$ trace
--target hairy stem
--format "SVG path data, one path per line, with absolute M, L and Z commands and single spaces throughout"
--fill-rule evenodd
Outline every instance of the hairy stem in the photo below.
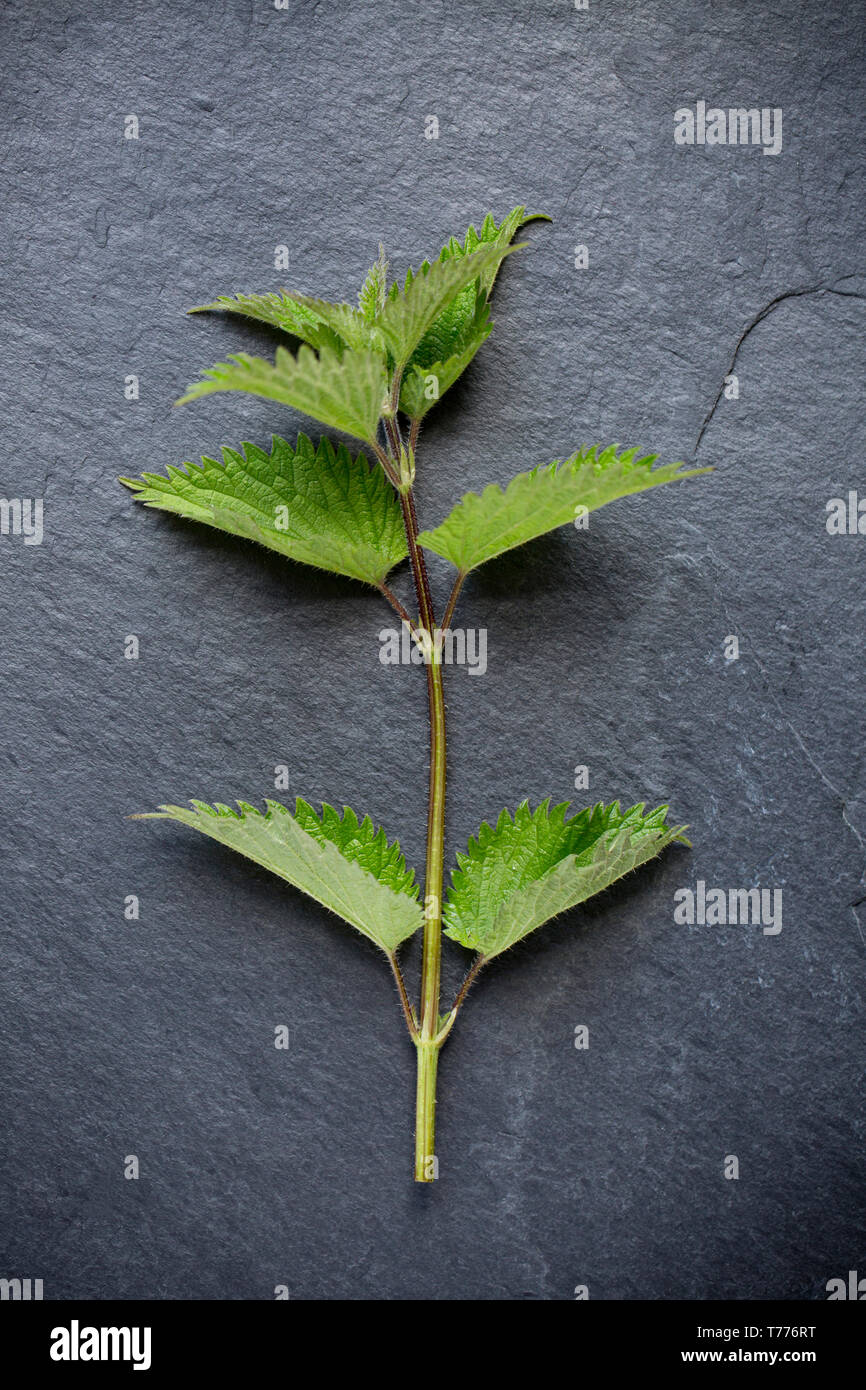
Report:
M 400 393 L 404 368 L 400 367 L 395 371 L 391 386 L 391 391 L 390 404 L 392 414 L 396 422 L 397 413 L 399 406 Z
M 396 984 L 408 1030 L 413 1041 L 417 1041 L 418 1035 L 417 1019 L 409 1000 L 403 976 L 396 958 L 396 953 L 388 953 L 388 959 Z
M 414 628 L 411 618 L 404 606 L 386 583 L 382 582 L 378 587 L 380 592 L 386 599 L 405 623 L 409 625 L 410 629 Z
M 414 1178 L 416 1182 L 430 1182 L 435 1180 L 437 1175 L 437 1165 L 435 1157 L 435 1128 L 436 1082 L 440 1044 L 420 1040 L 417 1044 L 418 1068 L 418 1078 L 416 1098 L 416 1142 Z
M 395 460 L 399 459 L 402 446 L 402 437 L 396 416 L 392 419 L 384 418 L 385 431 L 392 454 Z
M 391 460 L 383 448 L 377 442 L 373 441 L 372 446 L 387 478 L 396 489 L 399 489 L 400 483 L 399 475 Z
M 431 728 L 427 850 L 425 880 L 425 914 L 421 1006 L 422 1037 L 434 1038 L 439 1030 L 439 1014 L 442 890 L 444 859 L 444 821 L 446 782 L 446 746 L 444 694 L 442 678 L 441 654 L 434 643 L 428 666 L 428 690 Z
M 444 634 L 450 627 L 458 599 L 464 582 L 466 578 L 466 574 L 460 571 L 456 578 L 450 595 L 447 604 L 442 623 L 442 628 Z
M 417 542 L 418 528 L 413 493 L 408 489 L 401 493 L 401 503 L 422 628 L 430 637 L 426 664 L 430 731 L 429 784 L 423 951 L 419 1036 L 417 1040 L 416 1154 L 415 1179 L 420 1182 L 434 1181 L 435 1088 L 439 1046 L 439 1009 L 441 962 L 441 927 L 446 779 L 446 741 L 445 708 L 440 647 L 435 640 L 435 618 L 424 556 Z
M 423 550 L 417 543 L 418 525 L 413 493 L 411 488 L 401 493 L 400 497 L 411 565 L 422 626 L 428 631 L 432 639 L 435 628 L 435 621 L 431 594 Z
M 464 1002 L 472 985 L 486 962 L 486 957 L 479 953 L 475 959 L 463 982 L 457 995 L 452 1010 L 452 1016 L 455 1016 Z
M 445 1041 L 453 1026 L 459 1011 L 465 1001 L 469 991 L 478 974 L 486 962 L 486 958 L 479 953 L 463 981 L 455 1000 L 454 1004 L 437 1038 L 440 1045 Z

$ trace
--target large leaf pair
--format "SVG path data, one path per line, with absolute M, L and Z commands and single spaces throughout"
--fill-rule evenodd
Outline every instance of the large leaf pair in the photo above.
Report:
M 641 804 L 623 812 L 618 804 L 598 805 L 568 818 L 566 803 L 552 808 L 545 801 L 533 812 L 522 802 L 513 816 L 503 810 L 494 828 L 484 823 L 453 871 L 444 911 L 446 935 L 489 961 L 550 919 L 588 899 L 660 853 L 670 842 L 684 841 L 684 826 L 666 826 L 667 806 L 647 813 Z M 392 959 L 401 943 L 423 926 L 418 887 L 397 843 L 389 844 L 384 831 L 344 806 L 342 815 L 326 804 L 319 816 L 306 802 L 298 799 L 294 813 L 277 801 L 268 801 L 265 814 L 242 802 L 237 809 L 194 801 L 190 808 L 166 805 L 148 818 L 174 820 L 197 830 L 253 860 L 317 900 L 375 943 Z
M 206 457 L 197 464 L 122 480 L 144 503 L 258 542 L 286 557 L 378 586 L 407 553 L 399 499 L 378 465 L 371 466 L 362 453 L 353 459 L 347 448 L 323 441 L 317 449 L 301 434 L 295 446 L 275 436 L 269 453 L 247 442 L 240 451 L 224 448 L 222 462 Z M 419 535 L 421 545 L 452 562 L 464 576 L 486 561 L 622 497 L 707 471 L 674 464 L 656 466 L 656 456 L 637 457 L 635 449 L 619 453 L 613 447 L 581 449 L 569 458 L 517 475 L 505 489 L 491 483 L 481 494 L 467 493 L 440 525 Z

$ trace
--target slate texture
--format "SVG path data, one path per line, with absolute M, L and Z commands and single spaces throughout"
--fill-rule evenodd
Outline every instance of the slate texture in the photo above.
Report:
M 281 1283 L 298 1299 L 570 1300 L 580 1284 L 596 1299 L 824 1298 L 827 1279 L 866 1267 L 863 1191 L 862 1011 L 866 864 L 863 728 L 863 536 L 827 534 L 826 501 L 865 486 L 864 453 L 863 18 L 854 5 L 591 1 L 583 13 L 566 0 L 274 5 L 271 1 L 10 4 L 3 10 L 3 497 L 45 498 L 44 543 L 2 535 L 3 1091 L 0 1275 L 44 1278 L 45 1298 L 270 1299 Z M 183 309 L 221 292 L 290 287 L 351 298 L 382 238 L 399 269 L 482 217 L 522 203 L 551 215 L 499 277 L 493 338 L 423 432 L 418 503 L 433 524 L 460 493 L 601 439 L 716 466 L 713 475 L 625 502 L 491 565 L 467 586 L 460 621 L 489 630 L 488 674 L 450 673 L 449 857 L 481 822 L 523 798 L 670 800 L 695 841 L 522 944 L 482 978 L 442 1058 L 438 1185 L 411 1184 L 413 1060 L 388 974 L 374 948 L 275 879 L 182 829 L 124 819 L 168 799 L 264 800 L 284 762 L 291 792 L 369 810 L 422 863 L 425 804 L 424 684 L 418 671 L 382 667 L 377 634 L 391 617 L 375 594 L 139 507 L 114 479 L 312 425 L 281 407 L 233 394 L 171 409 L 184 385 L 232 349 L 271 351 L 273 336 L 227 318 L 184 319 Z M 674 111 L 697 103 L 783 109 L 783 150 L 674 145 Z M 783 889 L 784 927 L 674 925 L 674 892 L 706 885 Z M 459 981 L 462 953 L 452 948 L 445 993 Z M 574 792 L 575 765 L 589 765 L 590 793 Z M 127 375 L 140 376 L 140 400 L 123 398 Z M 272 1045 L 278 1024 L 291 1029 L 287 1053 Z M 123 917 L 128 894 L 140 898 L 140 920 Z M 734 372 L 739 399 L 718 394 Z

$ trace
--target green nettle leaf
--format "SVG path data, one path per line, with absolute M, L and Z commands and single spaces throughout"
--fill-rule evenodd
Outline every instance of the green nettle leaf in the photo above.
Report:
M 439 315 L 413 353 L 407 370 L 414 366 L 424 368 L 437 361 L 446 361 L 460 351 L 470 336 L 479 319 L 487 320 L 488 295 L 480 286 L 479 279 L 475 279 L 454 298 Z
M 505 489 L 491 483 L 481 494 L 467 493 L 437 528 L 422 532 L 418 539 L 424 547 L 449 560 L 464 574 L 496 556 L 572 521 L 617 499 L 675 481 L 712 471 L 708 468 L 687 469 L 681 462 L 654 467 L 658 455 L 637 458 L 635 448 L 617 455 L 617 446 L 611 446 L 599 453 L 596 446 L 514 477 Z
M 398 893 L 405 894 L 414 901 L 418 900 L 419 892 L 414 870 L 406 865 L 404 856 L 397 841 L 389 843 L 384 828 L 377 829 L 368 815 L 360 821 L 351 807 L 343 806 L 342 813 L 327 803 L 322 803 L 321 815 L 303 799 L 297 797 L 294 815 L 296 820 L 306 832 L 322 843 L 331 842 L 346 857 L 374 876 L 380 883 Z
M 387 292 L 387 274 L 388 266 L 384 246 L 380 242 L 378 258 L 369 271 L 358 296 L 358 309 L 365 320 L 371 323 L 375 321 L 384 306 Z
M 517 206 L 497 225 L 492 214 L 488 212 L 479 233 L 471 223 L 462 243 L 453 236 L 440 252 L 439 260 L 465 257 L 483 246 L 496 244 L 504 247 L 510 244 L 519 229 L 534 221 L 552 221 L 546 214 L 527 214 L 524 206 Z M 488 297 L 499 271 L 499 263 L 481 272 L 481 288 Z
M 237 812 L 227 805 L 191 801 L 191 808 L 169 805 L 138 819 L 167 819 L 187 825 L 262 865 L 338 915 L 390 955 L 424 923 L 413 872 L 407 869 L 397 843 L 389 845 L 382 829 L 377 831 L 368 816 L 359 821 L 354 812 L 344 807 L 342 818 L 332 807 L 324 805 L 321 817 L 305 802 L 298 799 L 294 815 L 283 804 L 269 799 L 265 814 L 241 801 Z
M 313 315 L 335 335 L 342 351 L 347 348 L 357 351 L 372 351 L 384 354 L 386 350 L 383 335 L 373 322 L 369 321 L 359 309 L 347 303 L 334 303 L 308 296 L 299 296 L 294 297 L 300 306 Z
M 470 254 L 436 261 L 432 264 L 423 261 L 418 272 L 408 271 L 403 289 L 394 284 L 377 321 L 399 370 L 404 367 L 438 317 L 464 288 L 499 266 L 504 258 L 522 247 L 523 243 L 509 246 L 494 244 L 480 247 Z
M 168 467 L 167 475 L 146 473 L 140 478 L 121 478 L 143 503 L 258 542 L 291 559 L 378 586 L 408 552 L 399 500 L 378 465 L 371 466 L 362 454 L 354 459 L 347 448 L 322 440 L 317 449 L 303 433 L 294 446 L 274 435 L 270 453 L 245 442 L 242 452 L 223 448 L 223 463 L 204 456 L 200 465 L 188 463 L 182 468 Z
M 307 414 L 327 425 L 370 443 L 374 443 L 387 384 L 384 358 L 375 352 L 347 350 L 340 355 L 324 347 L 318 355 L 308 346 L 301 346 L 296 356 L 278 346 L 274 363 L 243 353 L 231 355 L 229 361 L 217 364 L 204 373 L 203 379 L 190 386 L 178 405 L 212 393 L 239 390 L 281 402 Z
M 285 291 L 251 294 L 238 294 L 234 296 L 221 296 L 210 302 L 190 309 L 188 313 L 193 314 L 212 311 L 230 312 L 277 328 L 307 343 L 318 351 L 325 347 L 340 353 L 345 345 L 343 341 L 321 317 L 312 311 L 297 297 Z
M 407 368 L 402 381 L 399 408 L 412 419 L 422 419 L 468 366 L 492 330 L 488 299 L 472 285 L 467 288 L 474 305 L 472 315 L 463 321 L 459 335 L 451 338 L 448 355 L 436 356 L 431 346 L 429 360 L 425 360 L 424 343 L 419 347 Z
M 532 812 L 524 801 L 512 816 L 503 810 L 494 829 L 483 822 L 476 839 L 470 839 L 467 854 L 458 854 L 444 911 L 447 935 L 489 960 L 555 916 L 597 894 L 624 875 L 658 855 L 668 845 L 676 841 L 688 844 L 683 833 L 686 826 L 666 826 L 667 805 L 645 814 L 642 804 L 621 813 L 619 803 L 599 804 L 567 819 L 568 802 L 551 809 L 547 800 Z
M 346 348 L 384 353 L 385 347 L 382 335 L 362 311 L 346 303 L 335 303 L 309 296 L 282 291 L 255 295 L 220 296 L 213 302 L 190 309 L 189 313 L 219 310 L 236 313 L 280 329 L 303 340 L 318 351 L 328 349 L 340 356 Z
M 411 418 L 422 418 L 467 367 L 491 331 L 492 326 L 487 305 L 501 261 L 481 271 L 478 278 L 461 290 L 436 318 L 413 353 L 406 370 L 400 396 L 400 408 Z M 521 227 L 534 220 L 550 220 L 542 214 L 526 214 L 524 206 L 516 207 L 498 226 L 491 213 L 486 216 L 479 233 L 471 224 L 462 243 L 453 236 L 440 252 L 439 261 L 465 258 L 483 246 L 494 245 L 506 248 Z

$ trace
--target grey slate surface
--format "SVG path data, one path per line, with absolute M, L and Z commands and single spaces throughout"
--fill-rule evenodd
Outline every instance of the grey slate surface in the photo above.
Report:
M 866 537 L 827 535 L 824 504 L 864 481 L 863 26 L 855 5 L 639 3 L 384 3 L 91 4 L 7 4 L 2 19 L 4 136 L 3 497 L 45 497 L 44 544 L 2 536 L 3 1092 L 0 1275 L 44 1278 L 46 1298 L 268 1299 L 284 1283 L 294 1298 L 569 1299 L 581 1283 L 593 1298 L 825 1298 L 826 1280 L 866 1266 L 863 1208 L 862 1011 L 864 943 L 863 586 Z M 457 495 L 602 438 L 716 465 L 712 476 L 637 498 L 491 565 L 467 586 L 461 622 L 489 628 L 489 674 L 451 673 L 448 856 L 505 804 L 572 797 L 574 764 L 589 764 L 591 799 L 670 800 L 695 842 L 522 944 L 480 982 L 442 1058 L 439 1114 L 440 1182 L 420 1191 L 411 1182 L 413 1055 L 376 950 L 277 880 L 182 830 L 124 819 L 165 800 L 265 798 L 277 763 L 289 764 L 292 793 L 367 809 L 422 863 L 425 797 L 424 688 L 418 672 L 381 667 L 376 634 L 390 618 L 374 594 L 138 507 L 114 478 L 311 426 L 281 407 L 233 394 L 172 410 L 179 389 L 231 349 L 271 350 L 270 336 L 228 318 L 184 319 L 182 310 L 217 293 L 288 285 L 332 297 L 351 296 L 382 239 L 400 268 L 476 220 L 522 202 L 551 214 L 497 284 L 494 337 L 424 431 L 419 500 L 426 521 L 441 519 Z M 697 101 L 784 109 L 784 149 L 674 147 L 673 111 Z M 696 883 L 784 889 L 784 928 L 674 926 L 673 892 Z M 742 394 L 712 407 L 731 369 Z M 141 376 L 141 400 L 124 400 L 126 374 Z M 124 920 L 125 895 L 140 896 L 140 921 Z M 452 990 L 463 960 L 455 946 L 445 973 Z M 140 660 L 123 659 L 126 634 L 139 635 Z M 291 248 L 288 272 L 272 268 L 278 243 Z M 122 139 L 126 114 L 138 114 L 140 139 Z M 725 1155 L 739 1157 L 740 1180 L 723 1179 Z M 292 1032 L 288 1053 L 272 1046 L 279 1023 Z M 127 1154 L 139 1156 L 140 1180 L 123 1179 Z M 589 1051 L 572 1046 L 579 1023 L 590 1026 Z M 589 246 L 589 269 L 573 269 L 576 244 Z M 727 635 L 740 637 L 740 660 L 724 660 Z

